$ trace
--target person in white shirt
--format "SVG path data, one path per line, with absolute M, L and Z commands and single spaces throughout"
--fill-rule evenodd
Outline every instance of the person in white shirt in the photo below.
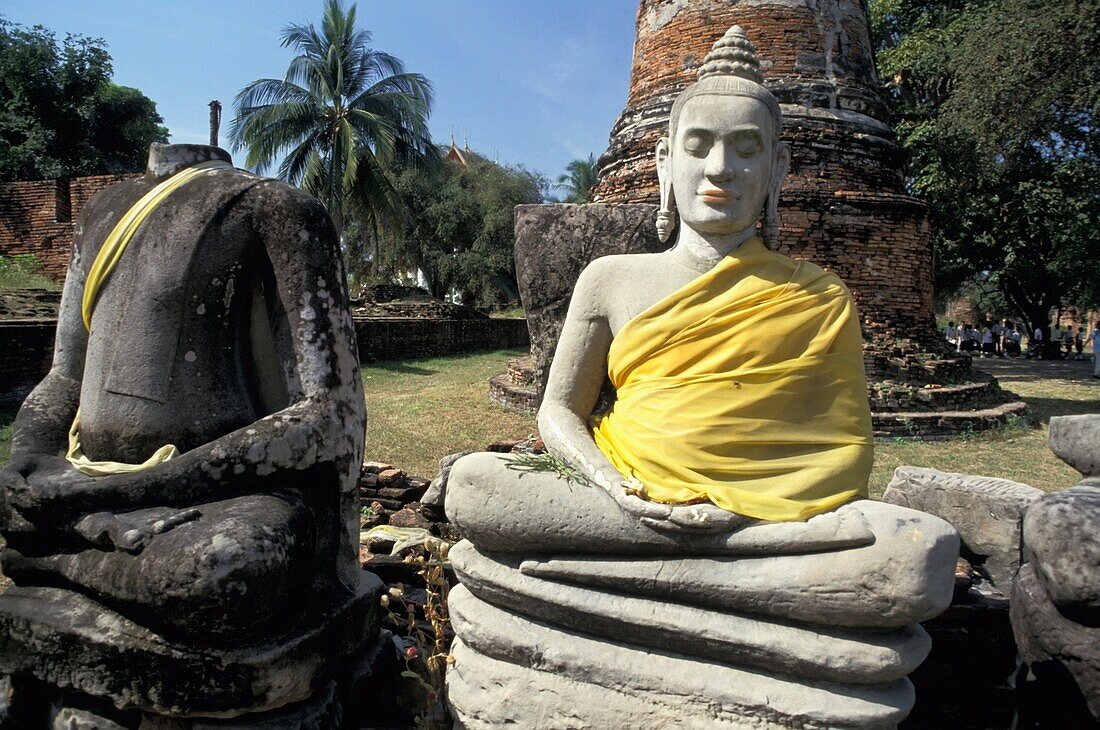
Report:
M 950 343 L 956 344 L 957 332 L 954 321 L 949 321 L 949 322 L 945 330 L 945 340 Z
M 1043 333 L 1041 326 L 1037 326 L 1034 330 L 1032 336 L 1029 340 L 1028 347 L 1028 357 L 1036 357 L 1039 359 L 1043 359 L 1042 351 Z
M 1093 377 L 1100 379 L 1100 322 L 1097 322 L 1091 331 L 1086 341 L 1086 345 L 1091 340 L 1093 347 L 1093 352 L 1094 372 Z

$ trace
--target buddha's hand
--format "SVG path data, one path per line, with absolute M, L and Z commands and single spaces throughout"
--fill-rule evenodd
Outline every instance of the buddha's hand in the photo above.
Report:
M 608 490 L 621 509 L 639 518 L 641 522 L 650 528 L 667 532 L 692 533 L 718 533 L 734 531 L 750 522 L 749 518 L 720 508 L 710 503 L 683 505 L 674 505 L 652 502 L 645 498 L 644 486 L 634 478 L 619 483 Z
M 61 494 L 60 481 L 69 469 L 68 461 L 60 457 L 47 454 L 21 454 L 14 457 L 4 469 L 0 471 L 0 490 L 4 492 L 5 510 L 14 509 L 24 514 L 32 514 L 47 510 Z

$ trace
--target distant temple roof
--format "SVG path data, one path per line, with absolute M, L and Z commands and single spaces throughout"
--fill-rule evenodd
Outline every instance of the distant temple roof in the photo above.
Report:
M 463 167 L 467 167 L 468 163 L 465 154 L 457 148 L 456 144 L 452 135 L 452 141 L 449 150 L 445 157 L 446 160 L 462 165 Z M 469 151 L 467 144 L 467 152 Z

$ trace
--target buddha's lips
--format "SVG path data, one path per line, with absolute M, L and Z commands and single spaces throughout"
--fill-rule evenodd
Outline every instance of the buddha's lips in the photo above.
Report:
M 698 194 L 703 201 L 709 203 L 722 203 L 729 202 L 739 199 L 738 195 L 734 193 L 715 188 L 701 190 Z

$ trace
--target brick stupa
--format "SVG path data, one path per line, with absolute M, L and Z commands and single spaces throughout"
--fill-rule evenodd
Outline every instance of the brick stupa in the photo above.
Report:
M 599 160 L 599 180 L 588 206 L 523 206 L 517 210 L 517 271 L 531 329 L 536 371 L 542 383 L 563 314 L 563 303 L 547 295 L 547 276 L 564 278 L 573 261 L 592 259 L 592 236 L 633 238 L 625 244 L 597 246 L 596 255 L 656 249 L 656 238 L 639 235 L 637 225 L 608 225 L 617 217 L 651 217 L 659 200 L 654 151 L 658 139 L 667 132 L 670 109 L 676 96 L 695 79 L 698 67 L 715 41 L 732 25 L 740 25 L 757 49 L 767 85 L 780 101 L 784 116 L 782 138 L 791 145 L 792 163 L 779 203 L 781 253 L 810 260 L 837 273 L 851 289 L 861 312 L 869 386 L 877 435 L 937 438 L 1002 424 L 1010 414 L 1024 415 L 1024 404 L 1015 402 L 988 376 L 971 370 L 969 356 L 947 352 L 934 322 L 933 255 L 926 204 L 904 191 L 905 155 L 892 132 L 876 76 L 865 3 L 860 0 L 742 0 L 641 0 L 637 15 L 633 65 L 627 105 L 612 129 L 609 147 Z M 568 256 L 555 256 L 555 247 L 574 245 Z M 540 325 L 540 319 L 552 320 L 557 328 Z

